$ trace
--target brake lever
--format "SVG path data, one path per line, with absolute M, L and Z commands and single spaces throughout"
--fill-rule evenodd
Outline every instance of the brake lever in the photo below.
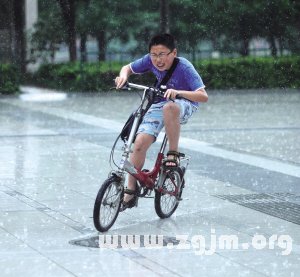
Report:
M 130 91 L 131 89 L 129 86 L 127 80 L 126 83 L 120 88 L 118 89 L 120 90 L 125 90 Z M 113 89 L 117 89 L 116 87 L 112 87 L 114 88 L 110 88 Z M 114 80 L 115 82 L 115 79 Z
M 162 95 L 159 96 L 164 97 L 164 94 L 167 90 L 167 86 L 161 85 L 163 86 L 160 86 L 159 92 L 163 93 L 162 94 Z M 184 97 L 176 95 L 176 99 L 186 99 Z M 170 98 L 169 100 L 174 102 L 175 100 Z

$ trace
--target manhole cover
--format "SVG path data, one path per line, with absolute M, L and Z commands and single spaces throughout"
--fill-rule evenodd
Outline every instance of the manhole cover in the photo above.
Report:
M 72 240 L 68 243 L 75 245 L 86 247 L 100 248 L 117 249 L 123 248 L 124 249 L 135 249 L 143 247 L 146 248 L 159 248 L 166 247 L 171 248 L 179 244 L 180 241 L 175 238 L 177 237 L 172 237 L 161 235 L 100 235 L 91 237 Z
M 229 195 L 213 195 L 219 198 L 232 202 L 251 209 L 256 210 L 269 215 L 300 225 L 300 205 L 286 201 L 288 199 L 300 197 L 289 193 L 275 193 L 273 194 L 251 194 Z

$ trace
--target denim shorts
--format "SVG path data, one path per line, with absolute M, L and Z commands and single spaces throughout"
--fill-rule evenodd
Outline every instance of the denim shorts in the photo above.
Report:
M 156 138 L 157 137 L 164 126 L 163 113 L 163 106 L 169 101 L 164 101 L 156 104 L 152 104 L 151 106 L 145 115 L 142 122 L 139 127 L 137 133 L 137 134 L 141 133 L 145 133 L 151 135 L 152 135 Z M 185 124 L 192 115 L 197 109 L 197 107 L 193 105 L 190 101 L 183 99 L 176 99 L 175 102 L 180 108 L 180 124 Z

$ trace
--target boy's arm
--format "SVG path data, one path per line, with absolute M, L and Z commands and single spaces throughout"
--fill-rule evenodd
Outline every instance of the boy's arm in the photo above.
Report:
M 164 96 L 167 98 L 175 99 L 177 95 L 185 98 L 192 101 L 197 102 L 207 102 L 208 98 L 208 96 L 204 88 L 201 88 L 195 91 L 187 91 L 181 90 L 169 89 L 166 91 Z
M 165 97 L 168 98 L 175 99 L 177 95 L 180 97 L 182 97 L 194 102 L 207 102 L 208 100 L 208 96 L 205 89 L 205 86 L 200 76 L 193 66 L 192 64 L 188 63 L 187 65 L 182 72 L 183 78 L 186 83 L 192 89 L 184 90 L 172 89 L 168 89 L 165 93 Z
M 119 89 L 123 87 L 127 81 L 129 76 L 133 73 L 129 64 L 124 66 L 123 66 L 120 71 L 119 75 L 115 80 L 116 88 Z

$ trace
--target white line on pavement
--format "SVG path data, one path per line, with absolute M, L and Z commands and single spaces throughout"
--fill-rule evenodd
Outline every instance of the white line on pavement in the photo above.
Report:
M 201 141 L 184 137 L 180 137 L 180 147 L 194 151 L 221 158 L 245 164 L 280 173 L 300 178 L 300 167 L 286 163 L 249 154 L 236 152 L 222 149 L 214 146 L 211 144 Z M 65 119 L 72 120 L 91 125 L 107 129 L 113 131 L 118 132 L 123 128 L 123 124 L 113 120 L 105 119 L 90 115 L 58 108 L 41 106 L 29 106 L 25 103 L 11 100 L 0 100 L 3 102 L 24 108 L 60 117 Z M 161 133 L 157 141 L 162 141 L 163 133 Z

